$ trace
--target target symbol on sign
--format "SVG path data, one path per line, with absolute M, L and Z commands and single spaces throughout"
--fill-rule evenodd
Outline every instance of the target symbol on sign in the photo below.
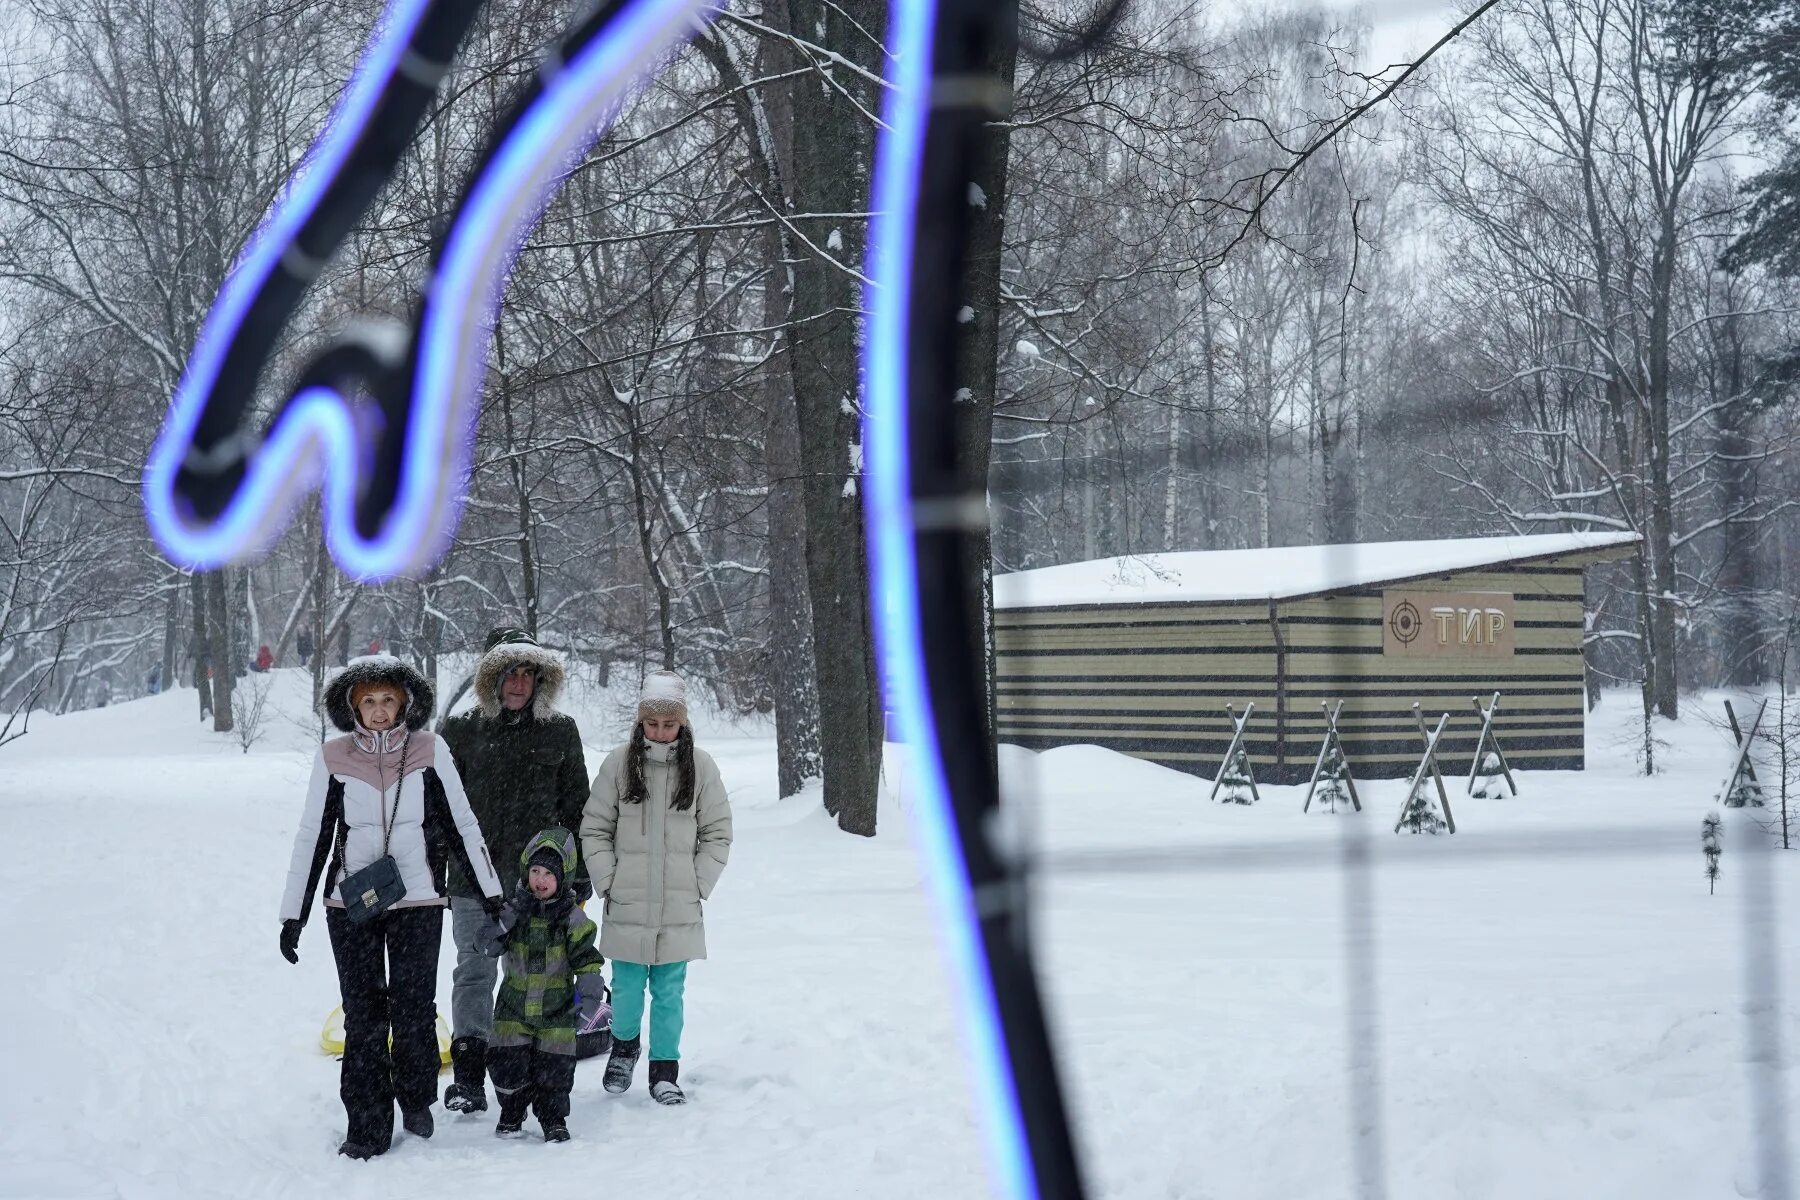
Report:
M 1420 612 L 1410 601 L 1403 600 L 1392 608 L 1388 622 L 1389 628 L 1396 640 L 1403 644 L 1409 644 L 1418 637 L 1422 627 L 1422 620 Z

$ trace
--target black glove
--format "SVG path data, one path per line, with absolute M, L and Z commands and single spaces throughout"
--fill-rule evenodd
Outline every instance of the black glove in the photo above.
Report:
M 288 919 L 282 922 L 280 938 L 280 952 L 290 964 L 298 964 L 297 947 L 303 924 L 302 920 Z
M 480 901 L 483 911 L 491 921 L 498 921 L 502 912 L 504 905 L 502 900 L 498 898 L 483 896 Z
M 576 904 L 583 905 L 593 897 L 593 887 L 590 879 L 584 877 L 572 883 L 572 894 Z

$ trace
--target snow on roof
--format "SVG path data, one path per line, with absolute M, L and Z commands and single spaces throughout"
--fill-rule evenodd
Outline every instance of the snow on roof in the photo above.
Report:
M 1437 575 L 1515 561 L 1629 546 L 1638 540 L 1636 533 L 1574 533 L 1148 554 L 1093 560 L 1000 575 L 993 580 L 996 609 L 1154 602 L 1214 602 L 1284 599 Z

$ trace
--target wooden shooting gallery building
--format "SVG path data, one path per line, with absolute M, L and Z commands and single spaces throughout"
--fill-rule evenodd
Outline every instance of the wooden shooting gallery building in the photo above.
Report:
M 1480 725 L 1471 697 L 1503 693 L 1495 728 L 1515 768 L 1580 769 L 1584 767 L 1584 572 L 1589 566 L 1630 556 L 1636 534 L 1563 534 L 1157 554 L 1088 561 L 995 577 L 998 738 L 1030 749 L 1093 743 L 1207 778 L 1217 773 L 1234 729 L 1225 705 L 1256 705 L 1246 735 L 1255 776 L 1271 783 L 1307 781 L 1326 729 L 1323 704 L 1345 701 L 1338 727 L 1355 776 L 1365 778 L 1405 777 L 1418 762 L 1422 746 L 1412 708 L 1418 702 L 1428 723 L 1451 714 L 1438 752 L 1447 769 L 1472 757 Z

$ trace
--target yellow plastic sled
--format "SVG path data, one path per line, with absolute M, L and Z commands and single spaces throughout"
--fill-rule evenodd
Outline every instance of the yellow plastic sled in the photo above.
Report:
M 321 1051 L 331 1056 L 341 1058 L 344 1051 L 344 1023 L 342 1006 L 338 1005 L 332 1010 L 321 1031 L 320 1040 Z M 451 1030 L 440 1012 L 436 1020 L 436 1032 L 439 1052 L 440 1070 L 450 1065 Z

